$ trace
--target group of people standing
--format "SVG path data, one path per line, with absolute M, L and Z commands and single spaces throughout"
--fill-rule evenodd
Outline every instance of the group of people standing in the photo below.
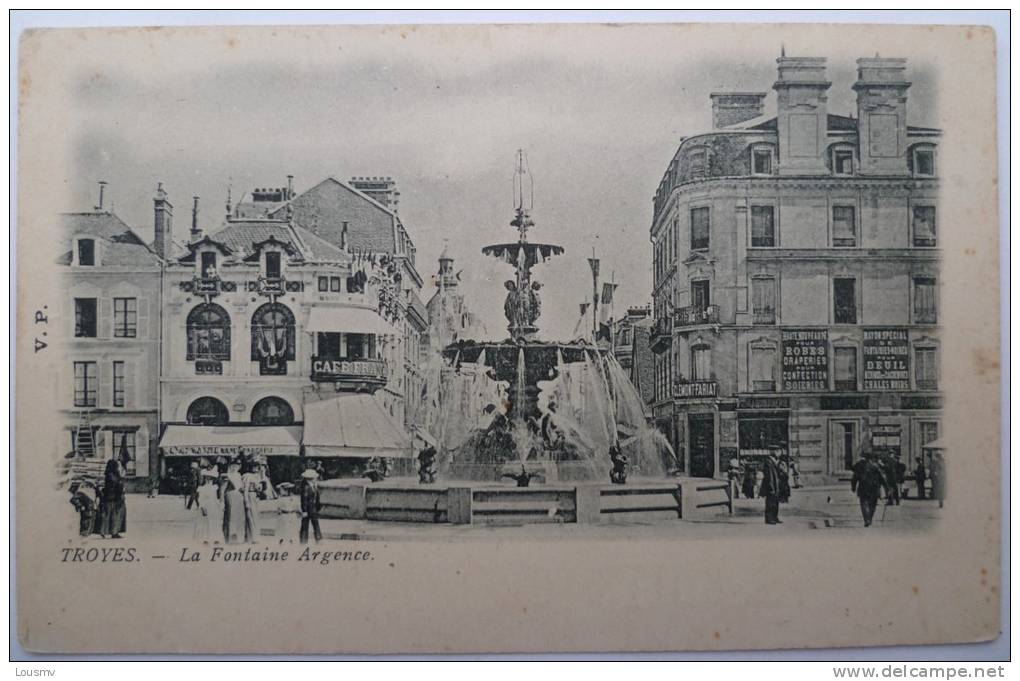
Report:
M 123 466 L 119 460 L 111 459 L 106 464 L 102 483 L 88 479 L 78 481 L 72 492 L 71 503 L 79 514 L 79 534 L 84 538 L 96 533 L 105 538 L 119 539 L 126 531 L 126 514 L 124 472 Z
M 737 459 L 730 460 L 728 473 L 731 489 L 731 495 L 734 499 L 741 495 L 747 498 L 765 498 L 765 524 L 781 524 L 779 517 L 779 505 L 790 500 L 792 479 L 794 488 L 800 487 L 800 474 L 795 463 L 781 457 L 782 449 L 778 446 L 769 447 L 767 456 L 758 464 L 746 463 L 743 467 Z
M 207 461 L 193 462 L 189 470 L 185 503 L 187 508 L 196 507 L 194 538 L 205 543 L 253 543 L 259 540 L 261 529 L 259 505 L 260 500 L 277 498 L 277 494 L 269 478 L 265 461 L 242 454 L 231 460 L 221 457 L 215 463 Z

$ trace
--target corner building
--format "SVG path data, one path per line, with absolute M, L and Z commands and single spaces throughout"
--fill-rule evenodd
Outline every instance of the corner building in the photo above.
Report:
M 655 357 L 654 419 L 679 453 L 688 476 L 721 476 L 731 458 L 760 459 L 771 445 L 780 445 L 796 463 L 806 484 L 846 479 L 868 429 L 874 445 L 892 448 L 910 468 L 924 445 L 941 434 L 939 313 L 938 129 L 908 125 L 907 63 L 904 59 L 868 58 L 857 59 L 856 116 L 829 114 L 825 58 L 779 57 L 774 115 L 765 116 L 767 92 L 712 93 L 713 130 L 681 140 L 655 195 L 652 226 L 654 319 L 650 341 Z

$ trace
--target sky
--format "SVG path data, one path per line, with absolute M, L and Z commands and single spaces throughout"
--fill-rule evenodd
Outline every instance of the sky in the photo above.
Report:
M 401 194 L 398 213 L 418 247 L 418 267 L 427 282 L 445 245 L 456 261 L 471 308 L 480 314 L 492 338 L 506 337 L 502 281 L 513 274 L 508 266 L 480 255 L 485 244 L 514 240 L 512 186 L 516 150 L 525 149 L 536 185 L 530 240 L 564 245 L 567 253 L 535 269 L 534 277 L 543 282 L 542 338 L 569 339 L 578 320 L 578 303 L 591 298 L 591 279 L 586 259 L 595 250 L 604 276 L 619 283 L 615 313 L 651 301 L 651 198 L 681 138 L 709 130 L 711 91 L 769 91 L 765 112 L 774 111 L 775 60 L 783 47 L 789 56 L 827 56 L 830 113 L 854 112 L 855 57 L 874 56 L 875 49 L 842 49 L 790 29 L 765 34 L 743 27 L 716 26 L 710 32 L 689 26 L 548 26 L 241 29 L 171 29 L 88 34 L 70 48 L 73 67 L 54 79 L 67 97 L 66 126 L 73 131 L 65 210 L 88 210 L 97 203 L 97 180 L 105 180 L 115 212 L 147 239 L 152 237 L 152 195 L 161 181 L 175 206 L 175 237 L 186 239 L 193 196 L 201 196 L 201 224 L 207 231 L 222 224 L 228 185 L 235 201 L 255 187 L 283 186 L 291 173 L 299 193 L 329 176 L 392 175 Z M 923 63 L 910 63 L 909 123 L 937 126 L 934 73 Z

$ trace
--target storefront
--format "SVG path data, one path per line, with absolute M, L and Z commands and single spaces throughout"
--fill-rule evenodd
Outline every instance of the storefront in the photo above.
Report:
M 331 468 L 346 470 L 364 466 L 367 460 L 376 458 L 390 460 L 393 464 L 414 458 L 415 454 L 412 437 L 385 409 L 377 396 L 365 394 L 345 394 L 333 398 L 306 403 L 304 407 L 305 424 L 302 442 L 305 458 L 322 461 L 328 475 Z M 394 466 L 405 474 L 409 472 L 410 466 L 406 463 Z

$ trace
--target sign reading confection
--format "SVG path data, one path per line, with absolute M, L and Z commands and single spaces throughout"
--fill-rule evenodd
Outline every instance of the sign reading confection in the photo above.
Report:
M 821 330 L 783 330 L 782 335 L 782 361 L 783 389 L 787 391 L 828 391 L 828 330 Z
M 863 343 L 864 365 L 864 389 L 880 391 L 909 390 L 909 352 L 908 335 L 906 329 L 865 329 Z

